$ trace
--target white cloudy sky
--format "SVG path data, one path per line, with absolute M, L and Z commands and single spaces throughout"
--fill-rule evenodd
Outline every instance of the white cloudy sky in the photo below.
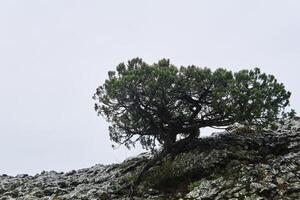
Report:
M 43 170 L 52 170 L 64 171 L 86 167 L 99 163 L 107 163 L 118 162 L 129 156 L 139 153 L 141 149 L 126 151 L 123 147 L 113 151 L 108 135 L 107 123 L 95 114 L 91 98 L 96 88 L 105 80 L 108 70 L 112 70 L 118 63 L 138 56 L 151 63 L 163 57 L 168 58 L 176 65 L 194 64 L 213 68 L 224 67 L 234 70 L 245 68 L 259 67 L 265 72 L 274 74 L 293 93 L 291 104 L 300 113 L 299 69 L 300 65 L 300 2 L 289 0 L 251 0 L 245 1 L 235 0 L 209 0 L 205 1 L 195 0 L 178 1 L 174 0 L 111 0 L 107 1 L 93 0 L 26 0 L 1 0 L 0 5 L 0 174 L 5 173 L 11 174 L 26 173 L 34 174 Z

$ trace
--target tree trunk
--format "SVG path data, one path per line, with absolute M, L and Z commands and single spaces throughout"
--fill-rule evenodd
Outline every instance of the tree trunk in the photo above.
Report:
M 131 183 L 130 188 L 131 192 L 130 194 L 130 198 L 133 199 L 133 197 L 136 191 L 136 187 L 141 183 L 142 179 L 147 171 L 156 164 L 164 158 L 169 152 L 167 150 L 163 150 L 163 151 L 154 156 L 151 160 L 149 160 L 139 173 L 137 176 L 137 177 L 133 183 Z
M 198 128 L 194 128 L 189 135 L 188 138 L 198 138 L 200 135 L 200 129 Z

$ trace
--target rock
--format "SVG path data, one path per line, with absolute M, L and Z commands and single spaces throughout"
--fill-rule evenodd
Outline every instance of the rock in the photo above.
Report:
M 265 200 L 270 199 L 276 200 L 285 199 L 299 199 L 300 195 L 300 118 L 279 127 L 277 131 L 266 130 L 262 132 L 245 132 L 240 126 L 238 131 L 233 129 L 217 134 L 212 137 L 202 138 L 183 145 L 189 145 L 179 149 L 176 155 L 169 155 L 164 158 L 161 163 L 153 167 L 146 173 L 135 197 L 136 200 L 149 199 L 214 199 L 218 200 L 227 199 Z M 61 200 L 74 199 L 101 200 L 112 199 L 129 200 L 129 189 L 121 189 L 136 178 L 137 174 L 152 156 L 148 153 L 144 153 L 136 157 L 130 158 L 119 164 L 105 165 L 99 164 L 89 168 L 60 173 L 53 171 L 45 171 L 33 176 L 22 174 L 14 177 L 4 174 L 0 176 L 0 200 L 10 200 L 14 199 L 23 200 Z

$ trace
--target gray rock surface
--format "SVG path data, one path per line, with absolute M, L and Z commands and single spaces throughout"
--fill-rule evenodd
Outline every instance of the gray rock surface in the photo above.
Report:
M 212 137 L 199 139 L 180 144 L 175 155 L 168 155 L 148 172 L 145 176 L 135 195 L 134 199 L 247 199 L 300 199 L 300 120 L 297 119 L 280 127 L 276 132 L 270 130 L 259 133 L 250 133 L 237 131 L 225 132 Z M 130 158 L 119 164 L 105 165 L 96 165 L 90 168 L 70 171 L 65 173 L 59 173 L 54 171 L 44 172 L 31 176 L 25 174 L 16 176 L 0 175 L 0 200 L 9 200 L 13 199 L 24 200 L 61 200 L 72 199 L 76 200 L 129 199 L 128 195 L 130 191 L 126 189 L 119 190 L 135 179 L 138 172 L 152 156 L 147 152 L 134 158 Z

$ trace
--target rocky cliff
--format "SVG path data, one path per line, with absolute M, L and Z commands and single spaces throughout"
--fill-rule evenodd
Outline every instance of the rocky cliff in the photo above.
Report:
M 134 199 L 239 199 L 300 199 L 300 120 L 296 119 L 274 131 L 253 132 L 245 129 L 235 129 L 229 132 L 224 132 L 211 137 L 198 139 L 185 144 L 179 150 L 176 155 L 168 155 L 145 175 L 135 195 Z M 48 172 L 43 172 L 34 176 L 24 175 L 19 175 L 15 177 L 4 175 L 0 175 L 0 200 L 12 199 L 27 200 L 42 199 L 46 200 L 83 199 L 128 199 L 129 190 L 120 190 L 123 186 L 135 179 L 137 173 L 152 156 L 146 153 L 118 164 L 106 165 L 96 165 L 90 168 L 70 171 L 66 173 Z

